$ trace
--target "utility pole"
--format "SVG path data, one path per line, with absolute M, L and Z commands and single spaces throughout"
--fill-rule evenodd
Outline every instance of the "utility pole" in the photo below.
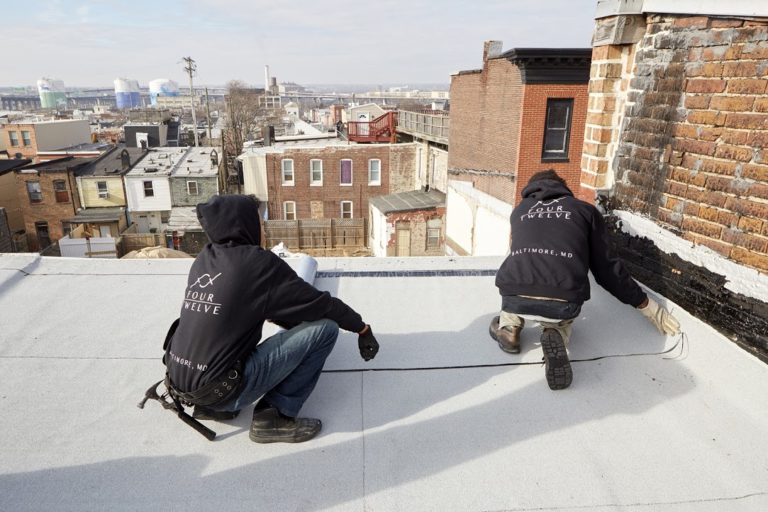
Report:
M 192 114 L 192 118 L 194 127 L 193 131 L 194 135 L 195 147 L 199 146 L 196 117 L 195 98 L 193 86 L 193 75 L 196 71 L 196 64 L 194 60 L 190 57 L 184 57 L 183 59 L 186 64 L 184 70 L 189 74 L 190 91 Z
M 208 144 L 211 145 L 211 124 L 210 109 L 208 92 L 208 88 L 206 86 L 205 90 L 206 106 L 207 124 L 207 128 Z

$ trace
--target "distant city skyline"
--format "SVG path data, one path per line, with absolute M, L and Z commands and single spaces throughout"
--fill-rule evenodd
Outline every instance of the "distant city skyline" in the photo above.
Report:
M 0 70 L 0 87 L 30 86 L 43 77 L 63 80 L 66 86 L 110 87 L 116 78 L 136 79 L 144 88 L 152 79 L 167 78 L 178 82 L 181 88 L 189 86 L 182 58 L 190 55 L 197 63 L 196 85 L 222 85 L 231 80 L 240 80 L 255 86 L 264 86 L 264 65 L 270 65 L 270 75 L 282 82 L 305 84 L 448 84 L 452 73 L 481 66 L 483 40 L 503 40 L 503 50 L 519 47 L 590 47 L 597 0 L 488 0 L 483 2 L 406 0 L 381 0 L 377 2 L 323 1 L 298 0 L 288 3 L 241 0 L 136 0 L 132 2 L 50 0 L 6 3 L 3 7 L 3 44 L 12 63 Z

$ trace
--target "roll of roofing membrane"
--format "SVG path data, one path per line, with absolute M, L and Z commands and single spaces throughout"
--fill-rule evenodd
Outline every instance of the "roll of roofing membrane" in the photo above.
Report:
M 313 284 L 318 265 L 317 260 L 310 256 L 303 254 L 299 256 L 298 261 L 295 265 L 291 265 L 294 269 L 299 277 L 301 277 L 306 282 L 311 285 Z

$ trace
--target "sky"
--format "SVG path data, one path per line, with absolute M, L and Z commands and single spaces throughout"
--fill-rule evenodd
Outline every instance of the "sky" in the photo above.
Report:
M 169 78 L 184 86 L 188 81 L 181 58 L 189 56 L 197 62 L 196 85 L 222 85 L 233 79 L 263 87 L 266 64 L 277 81 L 304 84 L 388 84 L 449 83 L 452 72 L 481 67 L 483 41 L 503 40 L 503 49 L 530 47 L 590 47 L 597 0 L 292 0 L 149 0 L 37 1 L 2 1 L 0 5 L 5 63 L 0 69 L 0 86 L 34 85 L 41 76 L 63 80 L 66 86 L 112 86 L 114 78 L 121 77 L 138 80 L 142 87 L 155 78 Z

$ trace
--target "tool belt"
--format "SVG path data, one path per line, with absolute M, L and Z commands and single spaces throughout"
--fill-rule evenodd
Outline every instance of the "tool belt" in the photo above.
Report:
M 225 403 L 236 397 L 242 386 L 243 374 L 243 364 L 239 360 L 230 369 L 215 379 L 198 389 L 192 392 L 183 392 L 174 386 L 166 372 L 165 385 L 173 397 L 186 404 L 210 407 Z

